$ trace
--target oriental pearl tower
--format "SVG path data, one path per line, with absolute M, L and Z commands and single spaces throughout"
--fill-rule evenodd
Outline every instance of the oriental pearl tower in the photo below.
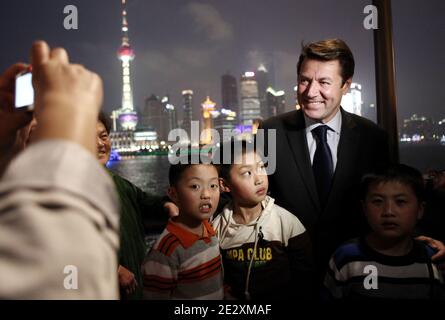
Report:
M 135 131 L 138 119 L 137 114 L 134 109 L 130 75 L 130 62 L 135 58 L 134 50 L 131 48 L 128 35 L 129 28 L 128 27 L 126 5 L 126 0 L 122 0 L 122 30 L 123 34 L 121 46 L 118 51 L 118 57 L 122 64 L 123 89 L 122 94 L 122 103 L 121 108 L 119 111 L 119 120 L 122 130 L 127 131 Z

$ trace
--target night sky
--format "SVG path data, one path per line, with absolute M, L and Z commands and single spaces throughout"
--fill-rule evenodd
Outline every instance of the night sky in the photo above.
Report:
M 270 70 L 270 80 L 275 88 L 285 90 L 289 110 L 293 107 L 294 95 L 293 90 L 296 80 L 296 64 L 302 41 L 306 42 L 335 37 L 343 38 L 353 50 L 356 62 L 354 81 L 363 84 L 363 98 L 365 107 L 375 102 L 373 39 L 372 31 L 363 28 L 363 9 L 372 0 L 217 0 L 209 1 L 163 0 L 128 0 L 129 37 L 136 56 L 131 66 L 134 102 L 137 107 L 143 106 L 144 98 L 154 93 L 159 96 L 169 94 L 175 107 L 182 107 L 181 90 L 192 89 L 195 93 L 194 100 L 195 112 L 207 94 L 220 105 L 220 77 L 228 71 L 238 79 L 244 71 L 255 70 L 261 62 Z M 54 46 L 64 46 L 68 51 L 72 61 L 83 64 L 103 77 L 105 93 L 104 107 L 108 112 L 119 107 L 121 102 L 121 65 L 115 54 L 121 43 L 121 0 L 2 0 L 0 6 L 0 26 L 2 43 L 0 71 L 16 61 L 28 61 L 28 52 L 33 39 L 44 39 Z M 412 0 L 392 0 L 399 120 L 415 113 L 441 120 L 445 117 L 444 105 L 445 95 L 443 84 L 445 42 L 445 0 L 416 1 Z M 79 14 L 79 30 L 65 30 L 63 26 L 64 15 L 63 8 L 71 4 L 77 6 Z

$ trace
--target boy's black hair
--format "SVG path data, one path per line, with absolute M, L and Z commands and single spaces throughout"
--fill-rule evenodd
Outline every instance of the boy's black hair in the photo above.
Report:
M 398 182 L 411 188 L 419 202 L 424 201 L 425 197 L 425 186 L 423 178 L 421 173 L 416 169 L 412 167 L 402 164 L 396 164 L 388 167 L 378 169 L 371 173 L 366 174 L 362 177 L 360 189 L 361 193 L 361 199 L 365 200 L 366 196 L 369 191 L 370 187 L 380 183 L 393 182 Z
M 176 164 L 171 164 L 169 170 L 169 182 L 170 186 L 175 186 L 181 178 L 182 175 L 186 169 L 193 165 L 204 164 L 209 164 L 213 165 L 208 157 L 199 154 L 200 149 L 192 150 L 189 145 L 188 152 L 184 154 L 179 154 L 179 162 Z M 191 156 L 193 152 L 198 153 L 196 158 Z
M 214 160 L 218 159 L 219 176 L 224 179 L 228 180 L 230 171 L 236 160 L 239 156 L 243 155 L 247 152 L 251 151 L 256 152 L 260 150 L 255 143 L 255 139 L 251 140 L 241 139 L 237 139 L 236 137 L 222 144 L 216 151 Z M 229 155 L 229 157 L 226 156 L 227 159 L 224 159 L 224 154 Z

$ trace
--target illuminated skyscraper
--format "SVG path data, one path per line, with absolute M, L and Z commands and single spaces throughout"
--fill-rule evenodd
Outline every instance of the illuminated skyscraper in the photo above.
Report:
M 190 137 L 191 131 L 191 122 L 193 118 L 193 107 L 192 103 L 193 99 L 193 91 L 191 90 L 184 90 L 182 91 L 183 101 L 183 114 L 182 129 L 184 129 Z
M 439 143 L 445 144 L 445 118 L 443 119 L 437 123 L 436 135 L 436 139 L 437 139 L 441 142 Z
M 145 99 L 145 106 L 141 111 L 139 115 L 139 119 L 138 130 L 147 131 L 155 131 L 157 135 L 159 141 L 165 140 L 167 131 L 166 124 L 164 120 L 164 115 L 163 110 L 164 106 L 156 95 L 152 94 L 151 96 Z
M 221 110 L 217 111 L 216 110 L 215 117 L 213 120 L 215 130 L 217 130 L 220 136 L 220 141 L 224 142 L 230 140 L 230 136 L 227 132 L 224 135 L 224 131 L 233 132 L 233 130 L 235 130 L 237 124 L 236 119 L 237 121 L 237 117 L 236 112 L 235 112 L 231 110 L 222 108 Z
M 169 102 L 169 97 L 165 96 L 160 99 L 157 95 L 152 94 L 151 96 L 145 99 L 145 105 L 139 115 L 139 119 L 138 130 L 154 130 L 157 134 L 157 138 L 159 142 L 164 141 L 168 141 L 168 135 L 170 131 L 178 127 L 177 122 L 176 114 L 176 110 L 174 106 Z
M 129 28 L 128 27 L 126 4 L 126 0 L 122 0 L 122 30 L 123 34 L 121 46 L 118 51 L 118 57 L 122 63 L 123 90 L 122 93 L 122 102 L 121 109 L 118 111 L 119 115 L 119 120 L 122 130 L 127 131 L 134 131 L 136 127 L 138 119 L 137 115 L 134 109 L 133 99 L 130 74 L 130 62 L 135 58 L 134 50 L 131 48 L 128 35 Z
M 208 95 L 207 98 L 201 105 L 202 107 L 202 119 L 203 123 L 202 128 L 201 143 L 204 144 L 210 144 L 212 141 L 212 136 L 210 131 L 207 130 L 212 129 L 213 129 L 213 119 L 216 115 L 215 110 L 216 103 L 211 100 L 210 99 Z
M 266 91 L 266 95 L 267 109 L 268 113 L 263 115 L 264 118 L 268 118 L 285 112 L 285 92 L 281 90 L 279 91 L 275 91 L 272 87 L 268 87 Z
M 226 74 L 222 76 L 221 87 L 222 102 L 221 109 L 229 109 L 239 113 L 238 95 L 236 78 L 230 74 Z
M 401 141 L 404 142 L 420 142 L 429 141 L 437 139 L 437 133 L 435 129 L 435 125 L 434 121 L 430 118 L 413 114 L 410 119 L 404 119 L 402 127 L 400 131 Z
M 268 76 L 268 72 L 264 65 L 262 63 L 258 68 L 256 74 L 255 72 L 255 77 L 257 81 L 258 87 L 258 96 L 260 103 L 261 115 L 263 119 L 269 118 L 270 110 L 268 110 L 267 97 L 267 93 L 266 91 L 269 86 Z
M 252 126 L 255 120 L 261 119 L 261 113 L 257 81 L 256 81 L 254 72 L 245 72 L 245 74 L 241 76 L 240 86 L 241 96 L 240 121 L 243 126 Z
M 362 106 L 363 104 L 361 90 L 362 88 L 360 84 L 356 83 L 352 83 L 349 92 L 344 95 L 341 102 L 341 106 L 347 111 L 353 113 L 357 115 L 362 116 Z
M 164 116 L 166 123 L 167 132 L 169 132 L 174 129 L 178 128 L 177 117 L 177 111 L 174 105 L 170 103 L 170 99 L 168 95 L 165 95 L 161 100 L 162 105 L 163 103 L 163 108 Z

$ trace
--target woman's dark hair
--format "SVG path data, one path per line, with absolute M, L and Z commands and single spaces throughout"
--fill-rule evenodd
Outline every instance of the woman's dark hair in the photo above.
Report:
M 98 121 L 100 121 L 104 126 L 108 134 L 110 133 L 111 123 L 110 119 L 107 114 L 103 111 L 100 111 L 98 117 Z

